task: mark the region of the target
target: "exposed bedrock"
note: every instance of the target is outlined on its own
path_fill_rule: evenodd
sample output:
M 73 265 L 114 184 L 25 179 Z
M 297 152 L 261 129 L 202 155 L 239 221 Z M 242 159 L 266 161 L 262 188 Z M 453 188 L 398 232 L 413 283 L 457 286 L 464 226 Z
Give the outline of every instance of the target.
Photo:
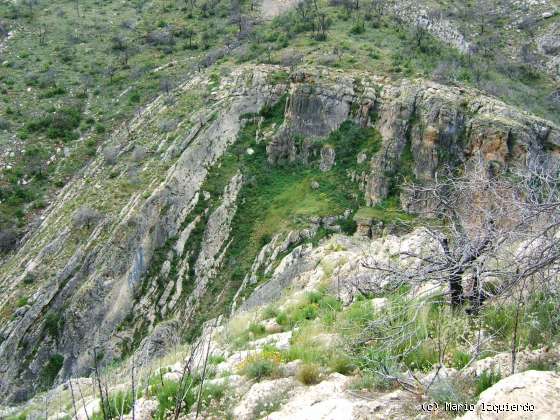
M 6 262 L 0 274 L 0 307 L 17 297 L 18 287 L 31 276 L 36 286 L 28 303 L 0 323 L 0 398 L 13 401 L 24 400 L 41 388 L 41 378 L 54 355 L 60 355 L 63 361 L 54 383 L 68 377 L 88 374 L 92 365 L 94 348 L 108 361 L 122 356 L 122 342 L 141 330 L 143 336 L 156 331 L 155 341 L 144 341 L 142 354 L 149 354 L 176 342 L 175 331 L 183 329 L 200 298 L 220 270 L 222 258 L 231 243 L 231 226 L 244 180 L 242 172 L 232 174 L 214 206 L 207 206 L 203 184 L 209 172 L 237 139 L 243 114 L 254 114 L 287 94 L 284 123 L 266 138 L 268 159 L 272 164 L 298 160 L 321 166 L 320 170 L 329 171 L 338 163 L 333 149 L 315 145 L 349 118 L 360 125 L 377 127 L 382 139 L 379 150 L 355 151 L 360 165 L 354 178 L 363 185 L 366 202 L 372 206 L 384 200 L 390 192 L 394 178 L 406 167 L 417 181 L 428 182 L 443 164 L 457 165 L 477 155 L 501 165 L 522 164 L 543 152 L 556 156 L 560 147 L 560 131 L 552 124 L 473 91 L 417 80 L 396 82 L 366 74 L 352 74 L 316 69 L 295 72 L 287 83 L 273 84 L 267 76 L 280 69 L 271 65 L 239 69 L 222 79 L 219 93 L 201 110 L 193 110 L 189 121 L 181 121 L 185 128 L 173 141 L 166 142 L 156 135 L 149 135 L 145 147 L 155 151 L 146 162 L 170 162 L 162 176 L 149 179 L 146 189 L 132 194 L 91 228 L 76 235 L 71 226 L 72 211 L 107 178 L 101 157 L 95 159 L 83 174 L 63 189 L 60 196 L 46 212 L 43 224 L 26 241 L 22 248 Z M 132 122 L 131 128 L 142 133 L 166 106 L 160 97 Z M 176 95 L 186 95 L 208 81 L 202 76 L 177 88 Z M 172 323 L 154 330 L 160 322 L 177 317 L 179 327 Z M 124 192 L 106 189 L 103 194 L 116 197 Z M 261 264 L 271 265 L 263 253 Z M 156 255 L 162 263 L 154 270 Z M 247 283 L 251 283 L 251 273 L 247 273 Z

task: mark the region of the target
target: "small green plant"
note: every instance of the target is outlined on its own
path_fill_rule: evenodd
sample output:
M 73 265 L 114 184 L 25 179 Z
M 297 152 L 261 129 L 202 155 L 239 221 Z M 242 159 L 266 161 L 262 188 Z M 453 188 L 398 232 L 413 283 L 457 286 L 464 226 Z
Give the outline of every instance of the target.
M 40 381 L 44 389 L 48 389 L 53 383 L 55 379 L 63 365 L 64 358 L 61 354 L 55 354 L 50 357 L 48 361 L 41 371 Z
M 27 305 L 29 298 L 27 297 L 20 297 L 17 302 L 16 305 L 18 307 L 22 307 L 26 305 Z
M 287 401 L 288 397 L 286 392 L 277 392 L 264 398 L 259 399 L 253 410 L 253 418 L 265 418 L 269 414 L 277 410 Z
M 296 379 L 305 385 L 311 385 L 316 384 L 320 382 L 321 373 L 319 365 L 305 363 L 298 367 L 296 374 Z
M 489 332 L 501 339 L 505 339 L 509 337 L 514 329 L 515 321 L 515 305 L 490 305 L 485 310 L 483 314 L 483 321 Z
M 525 370 L 550 371 L 556 371 L 558 368 L 558 363 L 552 360 L 543 358 L 539 358 L 539 359 L 532 361 L 528 363 Z
M 458 350 L 453 353 L 452 358 L 452 366 L 457 369 L 461 369 L 467 365 L 471 359 L 471 355 L 467 353 L 460 350 Z
M 131 391 L 126 392 L 120 391 L 112 395 L 109 395 L 108 401 L 106 405 L 106 417 L 109 417 L 113 419 L 119 419 L 123 416 L 130 413 L 132 409 L 133 400 Z M 96 411 L 91 417 L 92 420 L 104 420 L 103 413 L 100 411 Z
M 388 378 L 377 373 L 369 372 L 363 372 L 353 380 L 350 384 L 350 388 L 354 390 L 363 391 L 365 390 L 370 391 L 390 391 L 395 389 L 399 386 L 397 382 Z
M 261 324 L 253 323 L 248 328 L 248 332 L 254 336 L 256 338 L 264 336 L 266 333 L 265 327 Z
M 274 306 L 270 305 L 264 309 L 262 316 L 264 320 L 269 319 L 277 317 L 279 313 L 278 309 Z
M 495 384 L 502 378 L 500 372 L 489 371 L 485 371 L 475 379 L 475 395 L 477 396 L 481 394 L 481 393 Z
M 269 359 L 261 358 L 257 357 L 252 360 L 248 361 L 242 371 L 246 376 L 257 381 L 261 381 L 262 379 L 276 376 L 278 372 L 278 364 L 274 361 Z
M 289 325 L 289 319 L 288 315 L 284 312 L 279 312 L 276 317 L 276 319 L 275 319 L 278 324 L 282 326 L 286 326 Z
M 217 365 L 225 361 L 225 357 L 221 355 L 210 355 L 208 358 L 208 363 L 212 365 Z
M 333 355 L 329 359 L 329 368 L 333 371 L 341 374 L 346 375 L 350 374 L 356 368 L 351 359 L 351 358 L 344 354 L 338 353 Z
M 44 328 L 47 334 L 52 337 L 58 338 L 61 326 L 62 328 L 63 320 L 59 314 L 51 311 L 46 315 L 44 324 Z
M 428 392 L 429 397 L 434 401 L 442 405 L 447 404 L 457 404 L 461 407 L 465 407 L 465 404 L 474 403 L 474 399 L 472 395 L 472 382 L 468 379 L 463 378 L 457 379 L 441 379 L 435 382 L 430 388 Z

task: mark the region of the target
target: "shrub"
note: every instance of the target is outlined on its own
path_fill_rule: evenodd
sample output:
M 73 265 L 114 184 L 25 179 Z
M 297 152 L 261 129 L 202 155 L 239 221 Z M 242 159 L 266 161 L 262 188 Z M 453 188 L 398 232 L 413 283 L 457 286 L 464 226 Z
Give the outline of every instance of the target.
M 44 389 L 51 386 L 63 365 L 64 359 L 63 355 L 57 354 L 51 356 L 41 372 L 40 381 Z
M 115 419 L 119 419 L 123 416 L 130 413 L 132 409 L 132 404 L 133 400 L 132 396 L 132 392 L 126 392 L 121 391 L 109 396 L 108 403 L 108 407 L 107 413 L 111 413 L 111 417 Z M 91 420 L 104 420 L 102 412 L 99 411 L 94 413 L 91 417 Z
M 82 206 L 73 213 L 72 220 L 74 226 L 80 228 L 84 227 L 89 228 L 95 225 L 102 217 L 100 213 L 96 210 L 86 206 Z
M 11 125 L 8 120 L 4 119 L 5 118 L 0 117 L 0 130 L 8 130 L 11 126 Z
M 41 118 L 26 125 L 25 129 L 30 132 L 46 131 L 48 138 L 55 139 L 59 138 L 66 140 L 72 140 L 78 137 L 77 136 L 74 130 L 79 127 L 81 120 L 81 111 L 80 107 L 66 107 L 56 110 L 54 110 Z
M 452 358 L 452 366 L 457 369 L 459 370 L 466 366 L 469 362 L 471 360 L 471 356 L 468 353 L 458 350 L 453 353 Z
M 347 355 L 341 354 L 336 354 L 331 356 L 329 360 L 329 366 L 332 371 L 345 375 L 350 374 L 355 368 L 355 367 L 351 359 Z
M 266 332 L 265 327 L 261 324 L 255 323 L 251 323 L 248 328 L 248 332 L 250 333 L 256 338 L 260 337 L 266 334 Z
M 29 272 L 25 274 L 23 281 L 24 284 L 28 285 L 34 283 L 35 279 L 36 281 L 36 276 L 32 273 Z
M 558 364 L 552 360 L 549 360 L 541 358 L 536 360 L 535 360 L 528 363 L 525 370 L 549 371 L 553 371 L 557 370 L 558 366 Z
M 306 385 L 310 385 L 319 383 L 321 374 L 319 366 L 315 364 L 302 364 L 297 370 L 296 375 L 296 379 L 302 383 Z
M 473 384 L 468 379 L 462 378 L 458 379 L 440 379 L 431 386 L 428 392 L 429 395 L 432 400 L 442 405 L 447 403 L 452 404 L 467 404 L 474 403 L 474 399 L 470 390 Z M 464 405 L 460 405 L 460 407 L 464 407 Z
M 263 320 L 274 318 L 278 316 L 280 312 L 279 311 L 275 306 L 269 305 L 263 310 L 262 319 L 265 319 Z
M 44 325 L 44 328 L 47 334 L 52 337 L 58 338 L 61 326 L 62 328 L 63 321 L 60 315 L 52 311 L 46 314 Z
M 279 312 L 276 317 L 275 319 L 278 324 L 282 326 L 287 326 L 289 323 L 289 319 L 288 315 L 284 312 Z
M 0 253 L 6 253 L 11 251 L 15 249 L 17 245 L 18 238 L 16 232 L 12 229 L 2 229 L 0 232 Z
M 253 418 L 265 418 L 269 414 L 277 410 L 287 401 L 288 397 L 287 393 L 279 391 L 267 396 L 262 398 L 258 400 L 253 410 Z
M 509 337 L 514 328 L 515 318 L 515 307 L 512 305 L 490 305 L 484 310 L 483 317 L 484 324 L 490 333 L 501 339 L 505 339 Z
M 265 378 L 270 377 L 276 376 L 278 373 L 278 364 L 271 360 L 259 357 L 257 357 L 247 361 L 242 371 L 246 376 L 257 381 L 259 381 Z
M 390 391 L 395 389 L 399 386 L 397 382 L 388 378 L 372 372 L 362 372 L 362 374 L 351 381 L 350 388 L 356 390 L 383 391 Z
M 221 355 L 210 355 L 208 358 L 208 363 L 212 365 L 217 365 L 225 361 L 225 357 Z
M 22 307 L 26 305 L 27 305 L 29 298 L 27 297 L 20 297 L 17 302 L 16 305 L 18 307 Z
M 294 324 L 306 320 L 312 320 L 318 317 L 318 309 L 316 304 L 306 304 L 296 309 L 290 318 L 291 323 Z

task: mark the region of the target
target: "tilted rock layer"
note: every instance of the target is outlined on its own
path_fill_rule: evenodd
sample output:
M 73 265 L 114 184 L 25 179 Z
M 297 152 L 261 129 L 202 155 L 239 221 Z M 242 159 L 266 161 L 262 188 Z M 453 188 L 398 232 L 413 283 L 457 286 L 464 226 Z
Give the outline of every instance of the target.
M 284 123 L 266 140 L 269 163 L 298 159 L 305 163 L 314 152 L 322 157 L 322 170 L 329 171 L 337 162 L 332 150 L 315 151 L 314 141 L 337 129 L 346 119 L 362 125 L 376 127 L 383 139 L 379 152 L 367 151 L 358 158 L 365 164 L 349 175 L 361 186 L 368 204 L 377 204 L 389 195 L 393 178 L 404 164 L 410 164 L 414 177 L 423 182 L 430 181 L 441 164 L 458 164 L 478 155 L 502 165 L 523 164 L 544 152 L 557 155 L 560 145 L 560 131 L 552 123 L 532 116 L 476 92 L 415 80 L 392 81 L 366 74 L 351 74 L 318 69 L 297 71 L 284 82 L 271 82 L 270 74 L 287 69 L 270 66 L 241 68 L 222 78 L 219 89 L 213 89 L 206 76 L 197 76 L 175 90 L 175 105 L 161 97 L 140 112 L 127 129 L 114 133 L 110 142 L 118 146 L 120 163 L 111 172 L 101 157 L 94 160 L 82 174 L 64 188 L 57 200 L 45 213 L 42 225 L 28 235 L 22 247 L 5 263 L 0 272 L 0 306 L 4 308 L 0 328 L 0 398 L 13 401 L 24 400 L 50 381 L 59 382 L 67 377 L 88 374 L 96 354 L 102 354 L 105 362 L 123 356 L 123 342 L 137 341 L 153 331 L 156 339 L 141 344 L 146 358 L 178 340 L 174 337 L 187 327 L 200 300 L 220 272 L 223 256 L 231 243 L 231 224 L 239 202 L 239 192 L 245 181 L 242 171 L 235 173 L 219 196 L 208 197 L 202 186 L 211 168 L 217 165 L 229 146 L 236 142 L 244 114 L 254 114 L 287 95 Z M 103 216 L 95 225 L 84 227 L 71 226 L 72 214 L 84 204 L 100 209 Z M 184 105 L 182 116 L 173 136 L 163 135 L 153 128 Z M 138 164 L 128 156 L 138 145 L 148 150 L 147 158 Z M 23 307 L 15 309 L 14 301 L 25 289 L 31 296 Z M 61 355 L 63 361 L 54 378 L 48 378 L 49 364 L 58 363 Z M 195 106 L 185 100 L 196 95 L 204 105 Z M 290 246 L 310 236 L 302 234 Z M 155 325 L 176 318 L 178 323 Z

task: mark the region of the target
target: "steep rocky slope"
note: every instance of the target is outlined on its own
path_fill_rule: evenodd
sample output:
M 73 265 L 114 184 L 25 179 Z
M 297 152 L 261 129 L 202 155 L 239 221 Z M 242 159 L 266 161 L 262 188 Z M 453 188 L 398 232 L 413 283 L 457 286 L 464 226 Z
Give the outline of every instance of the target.
M 368 271 L 359 262 L 365 257 L 386 261 L 403 252 L 429 252 L 435 243 L 422 228 L 402 236 L 388 235 L 374 240 L 358 236 L 353 237 L 337 234 L 315 246 L 303 245 L 291 250 L 274 269 L 269 283 L 260 286 L 228 320 L 221 318 L 207 322 L 198 343 L 191 347 L 176 346 L 164 357 L 135 360 L 135 419 L 165 418 L 166 410 L 173 411 L 168 399 L 189 380 L 186 372 L 205 372 L 204 397 L 200 406 L 189 398 L 179 417 L 183 419 L 205 418 L 268 419 L 343 419 L 426 418 L 426 402 L 440 401 L 436 416 L 461 415 L 465 410 L 444 409 L 444 401 L 472 405 L 472 411 L 464 416 L 470 419 L 477 411 L 488 418 L 500 418 L 498 413 L 483 409 L 480 404 L 532 404 L 536 407 L 526 418 L 542 418 L 555 403 L 554 391 L 560 384 L 557 373 L 535 371 L 557 369 L 560 362 L 560 349 L 556 346 L 548 346 L 535 350 L 524 350 L 517 353 L 517 374 L 511 375 L 511 352 L 503 352 L 477 360 L 462 367 L 436 366 L 432 369 L 403 374 L 399 379 L 406 390 L 389 382 L 373 390 L 349 357 L 353 334 L 360 336 L 362 327 L 353 325 L 389 312 L 396 302 L 392 296 L 362 300 L 357 287 Z M 95 378 L 73 378 L 26 405 L 24 413 L 32 418 L 40 417 L 87 419 L 102 413 Z M 132 418 L 130 401 L 122 409 L 118 397 L 128 393 L 133 385 L 130 360 L 100 378 L 108 387 L 108 398 L 115 402 L 113 406 L 128 419 Z M 489 373 L 503 379 L 480 394 L 478 406 L 455 385 L 474 383 Z M 424 285 L 413 286 L 406 294 L 412 299 L 436 295 L 440 292 L 437 287 Z
M 195 333 L 205 319 L 229 312 L 231 304 L 240 305 L 255 287 L 267 281 L 279 258 L 301 243 L 319 238 L 325 231 L 341 230 L 358 206 L 381 204 L 398 193 L 397 183 L 407 177 L 427 182 L 441 164 L 464 162 L 477 154 L 500 165 L 525 163 L 544 151 L 557 156 L 560 133 L 555 125 L 472 91 L 418 80 L 391 81 L 371 74 L 340 72 L 319 68 L 298 70 L 290 75 L 287 68 L 271 66 L 240 67 L 224 74 L 200 74 L 142 109 L 129 125 L 114 133 L 85 171 L 65 187 L 54 204 L 45 212 L 41 225 L 29 235 L 21 248 L 1 268 L 2 341 L 0 345 L 0 395 L 10 401 L 20 401 L 69 377 L 88 374 L 95 361 L 104 364 L 124 357 L 140 345 L 148 359 L 177 341 L 182 332 Z M 288 177 L 282 200 L 300 190 L 308 200 L 301 209 L 255 214 L 249 212 L 256 188 L 276 190 L 275 184 L 258 185 L 261 170 Z M 172 131 L 159 131 L 161 121 L 178 120 Z M 248 233 L 241 230 L 240 216 L 251 220 Z M 313 209 L 323 201 L 331 205 Z M 294 265 L 296 272 L 305 265 Z

